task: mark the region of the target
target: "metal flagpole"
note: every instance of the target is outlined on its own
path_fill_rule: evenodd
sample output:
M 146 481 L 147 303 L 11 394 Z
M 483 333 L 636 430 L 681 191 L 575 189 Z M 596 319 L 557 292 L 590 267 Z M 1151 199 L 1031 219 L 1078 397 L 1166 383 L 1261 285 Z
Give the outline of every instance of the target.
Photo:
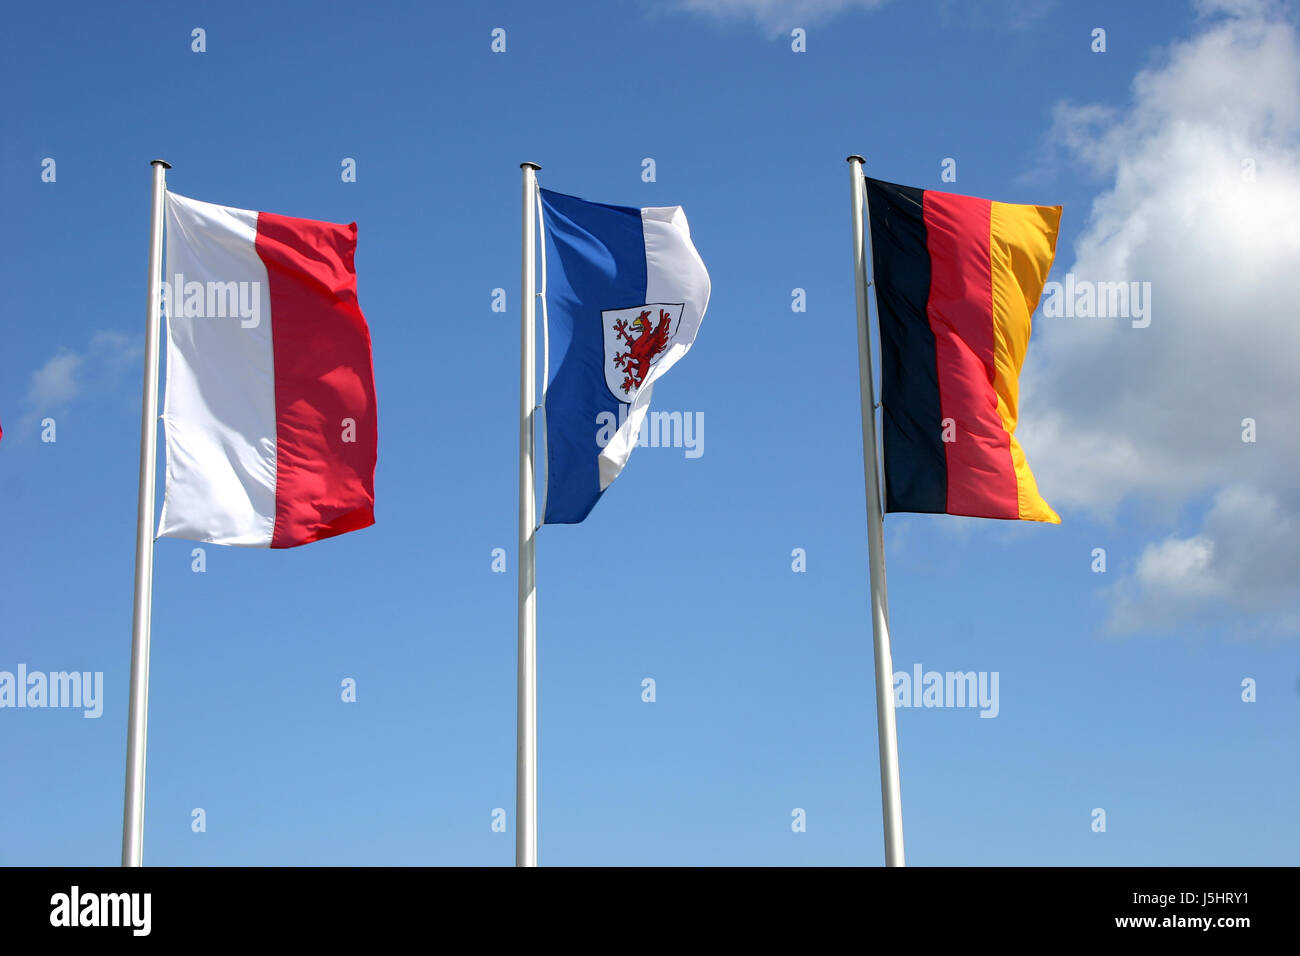
M 536 404 L 535 364 L 535 215 L 537 163 L 522 162 L 522 230 L 520 427 L 518 587 L 516 826 L 516 866 L 537 867 L 537 726 L 536 681 L 535 485 L 534 472 L 534 412 Z
M 892 685 L 893 666 L 890 646 L 883 532 L 883 506 L 877 458 L 877 442 L 868 303 L 869 284 L 866 267 L 864 212 L 864 159 L 856 154 L 847 158 L 851 173 L 854 261 L 857 314 L 862 432 L 868 525 L 871 601 L 874 643 L 875 684 L 886 866 L 905 866 L 895 712 Z
M 131 666 L 123 826 L 122 866 L 142 866 L 151 620 L 154 544 L 157 397 L 159 373 L 160 308 L 165 172 L 171 165 L 157 158 L 151 162 L 153 173 L 148 276 L 147 318 L 141 420 L 141 434 Z

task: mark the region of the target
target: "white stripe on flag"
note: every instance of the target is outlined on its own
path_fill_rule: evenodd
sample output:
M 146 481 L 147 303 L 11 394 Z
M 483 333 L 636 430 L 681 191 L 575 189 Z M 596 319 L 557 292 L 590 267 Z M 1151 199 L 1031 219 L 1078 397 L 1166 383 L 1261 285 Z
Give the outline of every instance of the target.
M 230 545 L 270 547 L 276 512 L 276 415 L 272 320 L 267 271 L 256 250 L 257 213 L 194 200 L 166 193 L 166 259 L 163 279 L 172 285 L 183 275 L 184 289 L 173 288 L 168 311 L 167 373 L 163 418 L 166 431 L 167 481 L 158 535 Z M 242 298 L 257 317 L 241 317 L 238 305 Z M 233 281 L 236 307 L 230 315 L 228 294 Z
M 689 224 L 681 206 L 647 207 L 641 210 L 646 257 L 647 277 L 645 303 L 684 303 L 678 330 L 664 355 L 655 362 L 629 408 L 627 418 L 600 453 L 598 460 L 600 488 L 603 492 L 621 472 L 637 442 L 637 436 L 650 404 L 654 383 L 688 352 L 697 334 L 710 297 L 711 285 L 707 271 L 691 240 Z

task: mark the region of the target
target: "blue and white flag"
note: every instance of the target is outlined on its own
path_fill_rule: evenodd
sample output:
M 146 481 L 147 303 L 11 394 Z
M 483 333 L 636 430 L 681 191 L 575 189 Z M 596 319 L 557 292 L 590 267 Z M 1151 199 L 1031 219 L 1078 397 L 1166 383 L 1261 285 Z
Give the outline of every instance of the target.
M 544 524 L 580 523 L 624 467 L 637 441 L 651 398 L 653 383 L 691 349 L 710 297 L 710 278 L 693 244 L 685 214 L 680 206 L 635 208 L 599 204 L 542 189 L 541 196 L 548 253 L 547 304 L 554 361 L 545 401 L 548 464 Z

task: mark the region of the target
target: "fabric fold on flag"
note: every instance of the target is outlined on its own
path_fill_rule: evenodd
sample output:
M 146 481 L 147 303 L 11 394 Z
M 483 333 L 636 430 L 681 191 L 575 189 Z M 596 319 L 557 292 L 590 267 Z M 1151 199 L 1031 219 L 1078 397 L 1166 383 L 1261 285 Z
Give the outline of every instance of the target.
M 1060 519 L 1041 496 L 1015 433 L 1019 412 L 1019 378 L 1031 332 L 1031 319 L 1054 258 L 1062 207 L 1011 204 L 893 184 L 866 177 L 866 186 L 881 347 L 883 448 L 887 512 L 923 512 L 1059 523 Z
M 356 226 L 305 220 L 205 203 L 168 192 L 165 199 L 166 249 L 163 289 L 168 332 L 164 419 L 166 437 L 166 488 L 158 535 L 247 547 L 290 548 L 373 525 L 373 480 L 377 450 L 377 421 L 370 332 L 358 303 L 355 266 Z
M 637 441 L 652 396 L 653 384 L 691 349 L 706 309 L 711 289 L 708 273 L 692 242 L 686 215 L 680 206 L 635 208 L 601 204 L 541 189 L 543 223 L 548 249 L 547 306 L 553 362 L 545 400 L 547 467 L 544 524 L 580 523 L 625 466 Z

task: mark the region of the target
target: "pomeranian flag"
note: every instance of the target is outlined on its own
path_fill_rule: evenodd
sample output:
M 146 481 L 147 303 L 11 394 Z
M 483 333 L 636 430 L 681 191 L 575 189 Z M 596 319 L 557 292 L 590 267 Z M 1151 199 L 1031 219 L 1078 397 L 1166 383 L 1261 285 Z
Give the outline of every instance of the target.
M 168 332 L 164 420 L 166 439 L 166 488 L 158 535 L 229 545 L 288 548 L 373 525 L 373 479 L 378 441 L 370 333 L 358 303 L 354 259 L 356 227 L 243 210 L 197 201 L 168 192 L 165 199 L 166 249 L 163 290 Z
M 886 183 L 867 177 L 866 184 L 882 358 L 883 449 L 887 512 L 923 512 L 1059 523 L 1059 517 L 1041 497 L 1015 434 L 1018 415 L 1018 380 L 1030 336 L 1032 316 L 1054 257 L 1061 207 L 1010 204 Z
M 580 523 L 622 470 L 634 448 L 651 399 L 653 383 L 690 350 L 699 328 L 711 294 L 710 278 L 692 242 L 688 223 L 681 206 L 636 208 L 600 204 L 541 189 L 544 228 L 550 251 L 546 298 L 553 352 L 558 354 L 545 395 L 547 466 L 544 523 Z

